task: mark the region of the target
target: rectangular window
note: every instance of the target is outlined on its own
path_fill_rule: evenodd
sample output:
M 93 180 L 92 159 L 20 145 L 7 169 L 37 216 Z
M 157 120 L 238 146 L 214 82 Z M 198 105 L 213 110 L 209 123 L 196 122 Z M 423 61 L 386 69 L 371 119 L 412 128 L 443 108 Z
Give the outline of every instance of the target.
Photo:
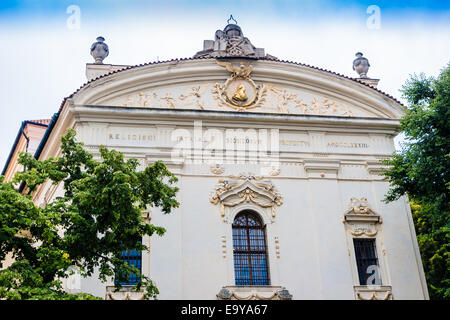
M 379 272 L 378 261 L 376 253 L 375 239 L 353 239 L 357 266 L 359 278 L 360 285 L 382 285 L 381 280 Z
M 128 263 L 128 265 L 134 266 L 136 268 L 141 272 L 141 263 L 142 259 L 141 252 L 139 251 L 134 250 L 130 250 L 128 251 L 122 251 L 122 260 Z M 129 274 L 128 277 L 128 281 L 126 281 L 118 282 L 122 285 L 134 285 L 138 282 L 139 278 L 137 275 L 133 274 Z

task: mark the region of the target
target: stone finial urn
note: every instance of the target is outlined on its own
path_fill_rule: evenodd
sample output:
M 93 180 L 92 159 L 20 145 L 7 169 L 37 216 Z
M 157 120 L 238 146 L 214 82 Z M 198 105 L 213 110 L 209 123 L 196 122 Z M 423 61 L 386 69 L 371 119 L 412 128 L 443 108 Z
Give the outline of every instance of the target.
M 104 59 L 108 56 L 109 52 L 108 44 L 104 43 L 105 39 L 101 36 L 96 38 L 97 42 L 93 43 L 90 50 L 90 54 L 92 55 L 95 60 L 95 63 L 100 64 L 102 64 Z
M 364 55 L 360 52 L 359 52 L 355 54 L 357 58 L 353 61 L 353 70 L 354 70 L 359 74 L 360 78 L 367 78 L 367 73 L 369 69 L 370 65 L 368 59 L 362 56 Z

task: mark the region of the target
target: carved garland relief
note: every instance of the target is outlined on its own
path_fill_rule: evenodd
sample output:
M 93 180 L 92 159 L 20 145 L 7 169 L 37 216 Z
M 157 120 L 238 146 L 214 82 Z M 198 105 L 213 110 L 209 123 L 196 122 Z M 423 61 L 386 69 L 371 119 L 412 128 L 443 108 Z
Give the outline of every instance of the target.
M 365 291 L 357 292 L 355 297 L 359 300 L 393 300 L 393 297 L 390 286 L 386 286 L 386 288 L 382 291 Z
M 241 63 L 238 67 L 231 63 L 217 60 L 218 64 L 226 68 L 230 73 L 230 77 L 223 83 L 206 83 L 184 89 L 184 92 L 180 93 L 175 90 L 171 92 L 163 92 L 151 91 L 128 95 L 125 102 L 121 102 L 121 106 L 184 109 L 218 109 L 223 108 L 242 112 L 247 110 L 288 114 L 329 115 L 353 117 L 353 113 L 347 106 L 325 97 L 314 97 L 307 103 L 295 92 L 269 84 L 255 84 L 251 78 L 252 66 Z M 215 101 L 216 106 L 210 104 Z
M 218 300 L 292 300 L 292 296 L 286 288 L 282 287 L 268 287 L 269 290 L 259 291 L 258 292 L 258 288 L 249 288 L 243 292 L 239 292 L 239 291 L 232 287 L 223 287 L 216 296 Z

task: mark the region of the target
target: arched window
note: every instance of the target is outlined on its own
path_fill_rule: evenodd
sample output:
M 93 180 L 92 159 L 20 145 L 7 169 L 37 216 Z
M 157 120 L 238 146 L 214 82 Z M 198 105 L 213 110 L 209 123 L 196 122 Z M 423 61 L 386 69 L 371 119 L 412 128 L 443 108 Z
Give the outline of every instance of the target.
M 235 276 L 235 285 L 253 285 L 257 286 L 270 284 L 268 268 L 267 253 L 265 234 L 265 227 L 257 214 L 251 211 L 243 211 L 236 216 L 232 225 L 233 237 L 233 249 Z

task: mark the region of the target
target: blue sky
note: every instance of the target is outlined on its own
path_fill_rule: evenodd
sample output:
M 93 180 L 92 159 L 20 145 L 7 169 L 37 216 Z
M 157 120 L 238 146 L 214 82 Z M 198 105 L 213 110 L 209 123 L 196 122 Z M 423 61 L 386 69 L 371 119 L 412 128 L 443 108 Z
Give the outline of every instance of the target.
M 0 169 L 3 167 L 21 123 L 25 120 L 48 118 L 57 110 L 63 98 L 69 95 L 85 82 L 85 64 L 93 61 L 88 49 L 98 35 L 104 36 L 110 48 L 110 54 L 104 63 L 133 65 L 157 60 L 190 57 L 200 50 L 204 39 L 213 39 L 216 29 L 223 29 L 230 14 L 236 18 L 244 33 L 255 46 L 265 48 L 266 52 L 282 59 L 305 63 L 355 77 L 351 65 L 356 52 L 361 51 L 370 60 L 371 68 L 368 75 L 380 79 L 379 89 L 401 99 L 399 90 L 410 74 L 424 72 L 429 75 L 436 75 L 450 60 L 450 1 L 355 1 L 351 1 L 235 0 L 204 1 L 196 0 L 133 1 L 105 0 L 31 0 L 23 1 L 1 0 L 0 5 L 0 87 L 0 111 L 6 120 L 0 128 Z M 372 4 L 380 7 L 380 26 L 374 29 L 369 27 L 367 10 Z M 67 21 L 72 14 L 66 11 L 73 4 L 80 9 L 79 28 L 69 28 Z
M 122 0 L 3 0 L 0 3 L 0 17 L 4 20 L 28 19 L 33 20 L 64 18 L 65 9 L 70 5 L 78 5 L 85 13 L 87 17 L 98 19 L 127 16 L 147 16 L 151 18 L 154 14 L 163 12 L 168 13 L 180 13 L 191 16 L 193 22 L 203 13 L 210 14 L 228 12 L 237 15 L 242 14 L 249 15 L 256 18 L 265 16 L 269 19 L 273 17 L 313 19 L 317 20 L 332 15 L 342 15 L 363 10 L 371 5 L 378 5 L 383 11 L 384 16 L 389 19 L 406 20 L 411 17 L 418 16 L 424 18 L 435 19 L 436 17 L 445 19 L 450 17 L 450 1 L 434 0 L 430 1 L 416 0 L 405 1 L 373 0 L 356 1 L 356 0 L 339 1 L 321 0 L 248 0 L 244 1 L 228 0 L 203 1 L 199 0 L 168 0 L 162 1 Z
M 310 8 L 317 7 L 338 8 L 352 6 L 359 6 L 366 7 L 370 5 L 375 4 L 387 9 L 401 9 L 412 8 L 420 10 L 448 10 L 450 6 L 449 2 L 440 0 L 430 0 L 432 1 L 416 0 L 399 1 L 391 0 L 367 0 L 363 1 L 351 0 L 340 0 L 334 1 L 326 0 L 302 1 L 296 0 L 258 1 L 246 0 L 248 1 L 226 0 L 205 1 L 199 0 L 169 0 L 165 1 L 121 0 L 21 0 L 3 0 L 0 4 L 0 10 L 9 10 L 15 12 L 31 11 L 37 9 L 41 9 L 48 12 L 57 12 L 60 8 L 64 8 L 71 4 L 76 4 L 84 6 L 83 7 L 100 8 L 104 9 L 109 6 L 122 5 L 126 7 L 141 7 L 146 5 L 150 7 L 163 7 L 168 5 L 173 6 L 197 8 L 200 7 L 222 7 L 227 5 L 236 6 L 253 6 L 256 4 L 263 7 L 269 6 L 283 9 L 283 11 L 290 11 L 294 8 L 303 7 Z

